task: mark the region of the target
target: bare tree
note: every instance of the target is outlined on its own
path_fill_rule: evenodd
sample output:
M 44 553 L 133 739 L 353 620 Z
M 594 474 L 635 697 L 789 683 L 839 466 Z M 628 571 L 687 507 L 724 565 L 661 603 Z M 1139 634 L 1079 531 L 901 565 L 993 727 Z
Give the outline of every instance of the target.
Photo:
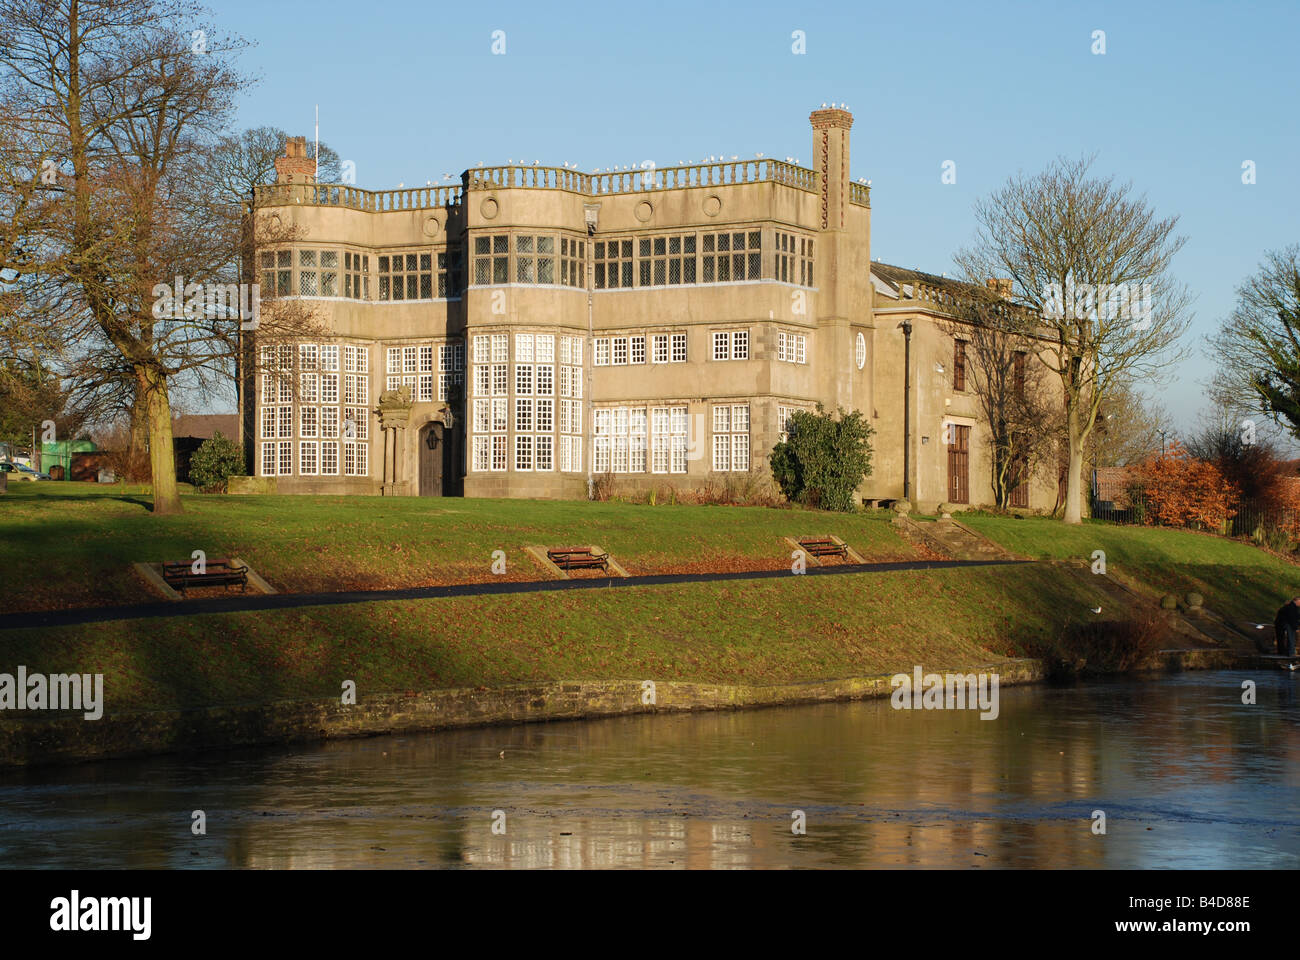
M 1169 412 L 1158 402 L 1142 394 L 1130 382 L 1119 380 L 1111 383 L 1099 408 L 1096 425 L 1089 437 L 1085 449 L 1085 462 L 1098 467 L 1124 466 L 1138 463 L 1161 450 L 1161 430 L 1167 431 L 1172 419 Z
M 1211 395 L 1232 418 L 1260 414 L 1287 431 L 1291 438 L 1300 439 L 1300 245 L 1292 245 L 1280 250 L 1267 252 L 1258 270 L 1237 288 L 1237 302 L 1230 316 L 1223 320 L 1216 334 L 1208 339 L 1208 352 L 1217 364 L 1217 374 L 1211 386 Z
M 172 451 L 170 394 L 179 383 L 206 389 L 226 376 L 239 341 L 240 305 L 227 296 L 257 230 L 231 231 L 229 211 L 207 181 L 208 161 L 221 138 L 223 124 L 246 81 L 230 64 L 243 42 L 219 34 L 204 22 L 205 10 L 185 0 L 0 0 L 0 123 L 16 134 L 0 158 L 0 174 L 14 193 L 0 202 L 0 279 L 6 280 L 2 333 L 9 344 L 43 344 L 84 398 L 131 412 L 131 433 L 137 449 L 147 435 L 155 514 L 180 511 Z M 269 309 L 267 336 L 273 340 L 278 318 L 302 326 L 303 308 Z M 178 298 L 162 292 L 180 282 Z
M 991 483 L 995 505 L 1005 510 L 1010 505 L 1015 489 L 1047 465 L 1055 466 L 1051 433 L 1055 427 L 1046 367 L 1037 360 L 1031 320 L 1022 309 L 982 284 L 972 283 L 966 296 L 953 299 L 954 318 L 940 325 L 952 338 L 963 341 L 971 389 L 989 431 Z
M 1092 159 L 1060 160 L 1033 176 L 1019 174 L 975 206 L 977 237 L 971 246 L 957 255 L 957 261 L 969 277 L 1011 277 L 1018 302 L 1031 309 L 1046 340 L 1040 340 L 1039 358 L 1058 376 L 1063 392 L 1068 459 L 1065 522 L 1081 523 L 1084 450 L 1105 394 L 1117 380 L 1150 379 L 1178 357 L 1178 343 L 1187 326 L 1188 293 L 1170 275 L 1171 261 L 1186 240 L 1173 234 L 1178 218 L 1158 219 L 1143 197 L 1133 197 L 1131 185 L 1089 175 Z

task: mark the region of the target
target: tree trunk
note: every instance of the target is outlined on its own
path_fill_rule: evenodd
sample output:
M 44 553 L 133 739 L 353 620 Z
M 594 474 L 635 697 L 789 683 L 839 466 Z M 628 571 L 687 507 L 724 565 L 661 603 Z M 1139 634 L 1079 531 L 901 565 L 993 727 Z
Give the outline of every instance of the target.
M 171 412 L 166 378 L 154 368 L 138 368 L 136 376 L 139 391 L 142 398 L 149 440 L 153 497 L 153 514 L 158 515 L 178 514 L 182 511 L 175 471 Z
M 1078 403 L 1071 405 L 1067 413 L 1068 435 L 1068 460 L 1066 494 L 1063 518 L 1064 522 L 1070 524 L 1080 524 L 1082 519 L 1081 512 L 1081 487 L 1083 456 L 1083 440 L 1080 429 Z

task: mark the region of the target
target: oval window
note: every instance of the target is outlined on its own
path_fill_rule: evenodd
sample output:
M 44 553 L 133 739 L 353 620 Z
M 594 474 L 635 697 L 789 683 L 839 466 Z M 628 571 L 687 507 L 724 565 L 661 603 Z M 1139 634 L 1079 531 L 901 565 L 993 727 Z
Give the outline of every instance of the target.
M 864 334 L 859 332 L 856 337 L 856 365 L 859 370 L 863 369 L 866 357 L 866 343 Z

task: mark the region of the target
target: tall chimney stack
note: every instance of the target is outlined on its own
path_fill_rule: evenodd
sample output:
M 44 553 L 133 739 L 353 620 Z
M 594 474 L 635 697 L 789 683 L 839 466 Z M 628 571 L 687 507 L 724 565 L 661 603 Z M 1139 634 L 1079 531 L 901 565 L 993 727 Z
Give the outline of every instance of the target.
M 820 201 L 820 229 L 825 230 L 844 230 L 846 221 L 845 206 L 848 200 L 850 160 L 850 132 L 853 122 L 853 115 L 841 107 L 831 107 L 813 111 L 810 115 L 814 138 L 814 170 L 819 179 Z
M 277 184 L 301 183 L 310 184 L 315 183 L 316 160 L 307 157 L 305 136 L 287 138 L 285 149 L 285 156 L 276 158 L 274 162 L 277 175 Z

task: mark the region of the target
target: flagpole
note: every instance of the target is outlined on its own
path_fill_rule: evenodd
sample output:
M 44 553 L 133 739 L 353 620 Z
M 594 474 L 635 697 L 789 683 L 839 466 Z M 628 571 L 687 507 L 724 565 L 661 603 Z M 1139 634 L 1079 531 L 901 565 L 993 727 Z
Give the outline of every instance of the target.
M 315 171 L 314 175 L 317 182 L 319 182 L 319 105 L 317 104 L 315 108 Z

